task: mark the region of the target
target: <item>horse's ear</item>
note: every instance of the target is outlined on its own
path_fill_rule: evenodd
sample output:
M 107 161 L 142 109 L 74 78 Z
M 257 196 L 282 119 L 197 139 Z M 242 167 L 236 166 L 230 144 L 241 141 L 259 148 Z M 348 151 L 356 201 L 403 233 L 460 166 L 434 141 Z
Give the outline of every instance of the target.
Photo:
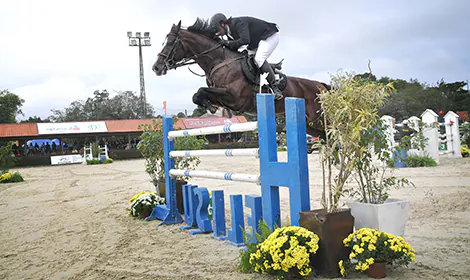
M 182 28 L 181 27 L 181 20 L 180 20 L 177 25 L 178 29 Z

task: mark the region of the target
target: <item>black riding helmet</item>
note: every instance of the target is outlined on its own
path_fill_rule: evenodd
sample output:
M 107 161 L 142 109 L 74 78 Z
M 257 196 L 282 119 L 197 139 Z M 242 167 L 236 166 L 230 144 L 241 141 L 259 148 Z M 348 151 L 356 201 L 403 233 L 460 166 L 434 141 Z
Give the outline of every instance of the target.
M 217 31 L 217 27 L 220 26 L 221 23 L 226 23 L 227 21 L 227 19 L 225 15 L 221 13 L 216 13 L 211 17 L 209 25 L 211 29 L 215 34 Z

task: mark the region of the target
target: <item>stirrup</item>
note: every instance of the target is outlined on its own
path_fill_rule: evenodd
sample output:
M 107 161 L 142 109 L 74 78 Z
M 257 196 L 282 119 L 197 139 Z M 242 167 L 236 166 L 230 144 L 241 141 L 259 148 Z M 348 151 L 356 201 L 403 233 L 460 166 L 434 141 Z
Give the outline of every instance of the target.
M 273 95 L 274 95 L 275 99 L 276 100 L 280 100 L 284 97 L 282 93 L 278 88 L 277 91 L 273 90 L 274 89 L 270 87 L 270 90 Z

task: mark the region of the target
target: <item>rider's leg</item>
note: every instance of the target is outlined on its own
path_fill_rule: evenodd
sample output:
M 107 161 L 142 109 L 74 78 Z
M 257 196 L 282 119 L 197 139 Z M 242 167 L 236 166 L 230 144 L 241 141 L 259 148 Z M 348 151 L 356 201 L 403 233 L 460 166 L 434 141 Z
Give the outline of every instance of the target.
M 267 59 L 272 53 L 277 46 L 279 42 L 279 33 L 276 33 L 269 37 L 265 40 L 261 40 L 258 46 L 254 59 L 258 67 L 261 71 L 261 73 L 268 73 L 267 80 L 272 90 L 275 95 L 276 99 L 282 98 L 282 93 L 277 86 L 273 69 L 272 69 L 267 60 Z

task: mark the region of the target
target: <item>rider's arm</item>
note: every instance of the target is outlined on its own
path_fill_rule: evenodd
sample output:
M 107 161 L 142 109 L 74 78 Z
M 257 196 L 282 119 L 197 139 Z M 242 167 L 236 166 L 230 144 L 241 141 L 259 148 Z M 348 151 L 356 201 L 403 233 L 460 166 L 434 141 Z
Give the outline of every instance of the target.
M 250 33 L 249 28 L 247 23 L 243 21 L 240 21 L 235 24 L 235 27 L 239 36 L 239 39 L 229 41 L 228 46 L 231 49 L 237 49 L 241 46 L 244 45 L 248 45 L 250 42 Z

